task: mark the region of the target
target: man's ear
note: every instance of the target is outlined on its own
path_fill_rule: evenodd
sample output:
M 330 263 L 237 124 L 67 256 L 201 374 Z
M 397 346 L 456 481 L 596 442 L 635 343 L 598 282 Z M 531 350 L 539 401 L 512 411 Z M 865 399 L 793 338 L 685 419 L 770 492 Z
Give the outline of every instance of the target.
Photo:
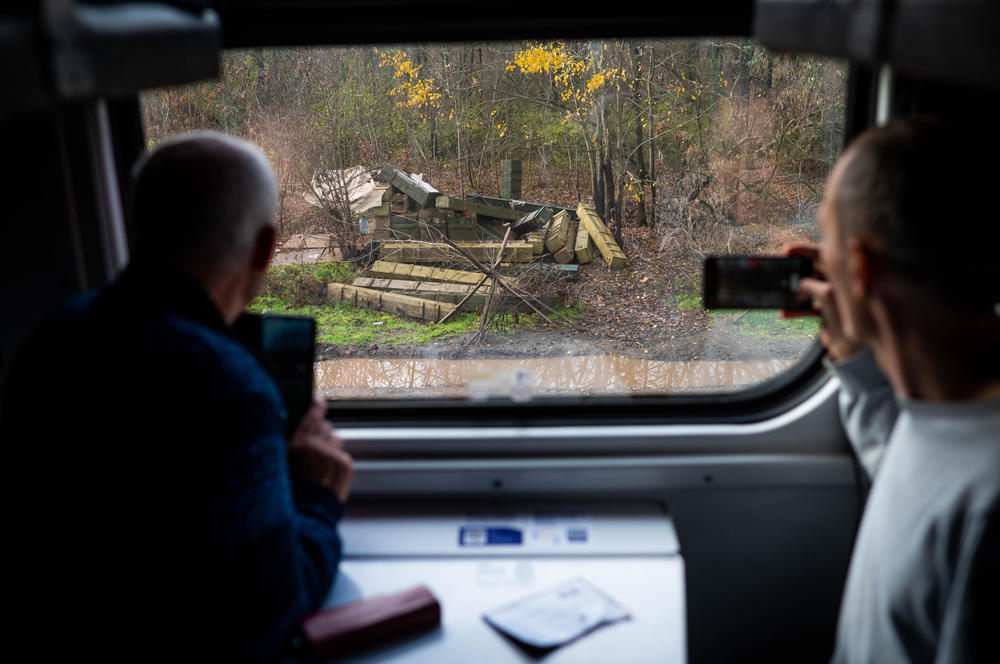
M 256 236 L 252 250 L 251 263 L 254 269 L 261 271 L 266 270 L 269 265 L 274 253 L 277 242 L 277 237 L 275 228 L 272 225 L 268 224 L 261 227 Z
M 852 296 L 859 300 L 869 298 L 875 291 L 877 285 L 879 273 L 878 267 L 879 261 L 878 253 L 870 243 L 859 237 L 852 237 L 847 240 L 845 248 L 847 273 Z

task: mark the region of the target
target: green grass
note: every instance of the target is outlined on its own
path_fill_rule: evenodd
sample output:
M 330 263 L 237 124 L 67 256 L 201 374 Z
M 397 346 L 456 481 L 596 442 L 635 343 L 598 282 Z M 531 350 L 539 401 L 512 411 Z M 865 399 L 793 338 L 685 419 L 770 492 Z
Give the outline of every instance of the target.
M 448 338 L 478 328 L 478 314 L 459 314 L 447 323 L 440 325 L 407 319 L 388 313 L 361 308 L 345 304 L 326 304 L 281 310 L 282 313 L 311 316 L 317 321 L 317 342 L 341 345 L 348 345 L 376 343 L 394 345 L 408 343 L 424 343 L 437 339 Z M 278 313 L 278 309 L 266 309 Z
M 392 345 L 412 343 L 421 344 L 436 340 L 450 338 L 479 329 L 479 315 L 475 313 L 459 313 L 442 325 L 405 318 L 393 314 L 342 304 L 326 303 L 326 285 L 331 282 L 350 282 L 358 272 L 351 263 L 330 262 L 316 265 L 288 265 L 271 267 L 259 296 L 251 304 L 249 311 L 311 316 L 317 321 L 317 342 L 341 345 L 369 344 L 374 343 Z M 511 334 L 516 329 L 534 328 L 540 319 L 536 314 L 507 314 L 496 317 L 497 329 L 501 334 Z M 565 317 L 575 320 L 583 317 L 583 306 L 579 303 L 559 310 Z
M 569 319 L 574 321 L 582 319 L 585 314 L 583 302 L 576 302 L 568 306 L 557 310 L 562 315 Z
M 739 334 L 750 337 L 761 338 L 779 335 L 794 338 L 814 337 L 819 331 L 819 318 L 811 316 L 783 319 L 777 310 L 753 310 L 745 311 L 723 310 L 714 310 L 709 312 L 713 318 L 726 318 L 735 320 L 735 326 Z M 701 309 L 703 305 L 700 294 L 685 293 L 674 296 L 679 310 Z
M 701 296 L 697 294 L 683 294 L 681 295 L 675 296 L 675 300 L 679 309 L 685 310 L 690 309 L 702 309 L 702 303 Z
M 746 312 L 720 311 L 711 312 L 713 316 L 728 317 L 735 320 L 735 326 L 741 335 L 757 338 L 762 338 L 774 336 L 782 336 L 792 338 L 804 338 L 817 336 L 819 329 L 819 318 L 811 316 L 785 319 L 780 317 L 779 312 L 774 310 L 751 310 Z
M 264 308 L 274 311 L 288 312 L 293 309 L 324 304 L 326 300 L 326 285 L 331 282 L 350 282 L 357 272 L 356 266 L 348 262 L 329 262 L 313 265 L 285 265 L 270 267 L 259 296 L 250 306 L 260 309 Z

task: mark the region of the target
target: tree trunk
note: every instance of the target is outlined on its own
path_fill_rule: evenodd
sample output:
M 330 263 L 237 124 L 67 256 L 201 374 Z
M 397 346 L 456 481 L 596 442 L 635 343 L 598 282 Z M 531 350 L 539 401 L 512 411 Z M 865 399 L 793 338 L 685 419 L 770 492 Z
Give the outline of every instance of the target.
M 605 149 L 601 163 L 602 183 L 604 190 L 604 203 L 602 217 L 607 221 L 608 225 L 617 224 L 618 217 L 615 215 L 616 207 L 615 186 L 613 168 L 610 157 Z
M 645 188 L 648 177 L 646 164 L 644 144 L 645 136 L 643 117 L 643 104 L 638 86 L 633 86 L 632 101 L 639 116 L 639 121 L 634 123 L 634 131 L 635 147 L 633 151 L 633 161 L 638 183 L 636 196 L 638 200 L 636 224 L 640 226 L 648 225 L 645 195 Z M 642 55 L 642 46 L 632 49 L 633 56 L 630 60 L 631 70 L 631 78 L 634 82 L 638 79 L 640 59 Z
M 596 210 L 603 210 L 605 203 L 604 189 L 601 168 L 601 162 L 598 153 L 598 149 L 594 144 L 596 141 L 596 137 L 590 137 L 584 128 L 584 140 L 586 144 L 588 160 L 591 174 L 592 193 L 593 203 Z
M 653 49 L 650 47 L 647 65 L 647 73 L 646 86 L 649 139 L 648 147 L 649 151 L 648 165 L 649 175 L 648 219 L 651 226 L 655 226 L 657 222 L 656 193 L 657 174 L 656 165 L 655 138 L 654 140 L 656 123 L 655 122 L 652 89 L 653 67 Z
M 431 121 L 431 125 L 430 148 L 432 161 L 438 159 L 438 144 L 437 121 L 436 114 Z

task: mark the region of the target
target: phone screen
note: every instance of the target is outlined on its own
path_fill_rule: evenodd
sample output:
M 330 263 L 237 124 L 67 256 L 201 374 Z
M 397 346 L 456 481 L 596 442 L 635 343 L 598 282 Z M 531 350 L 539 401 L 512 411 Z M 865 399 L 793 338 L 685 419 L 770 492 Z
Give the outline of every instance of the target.
M 244 313 L 234 326 L 234 336 L 255 354 L 276 383 L 286 408 L 289 433 L 295 429 L 310 406 L 314 387 L 313 366 L 315 351 L 315 320 L 309 317 L 272 314 L 256 314 Z
M 295 428 L 310 406 L 313 389 L 313 371 L 315 335 L 315 322 L 313 318 L 265 314 L 261 321 L 261 351 L 267 365 L 284 399 L 290 427 Z
M 796 295 L 800 279 L 813 273 L 812 261 L 801 256 L 712 256 L 705 259 L 703 305 L 708 309 L 738 308 L 743 309 L 779 309 L 800 310 L 809 308 L 811 304 L 799 300 Z

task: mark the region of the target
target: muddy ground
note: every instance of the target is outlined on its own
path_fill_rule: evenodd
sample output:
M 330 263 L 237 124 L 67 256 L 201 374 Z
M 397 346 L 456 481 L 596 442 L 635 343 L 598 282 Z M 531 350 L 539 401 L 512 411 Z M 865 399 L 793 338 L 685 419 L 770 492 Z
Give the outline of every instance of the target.
M 357 357 L 379 358 L 466 359 L 490 359 L 528 357 L 545 358 L 550 357 L 613 354 L 656 360 L 740 360 L 789 359 L 799 357 L 812 341 L 808 338 L 777 335 L 770 337 L 753 337 L 743 334 L 734 322 L 734 317 L 717 317 L 688 331 L 627 335 L 592 334 L 585 319 L 579 331 L 559 329 L 526 330 L 505 334 L 491 333 L 484 344 L 473 343 L 472 333 L 448 339 L 419 344 L 336 346 L 323 343 L 318 350 L 318 360 Z

